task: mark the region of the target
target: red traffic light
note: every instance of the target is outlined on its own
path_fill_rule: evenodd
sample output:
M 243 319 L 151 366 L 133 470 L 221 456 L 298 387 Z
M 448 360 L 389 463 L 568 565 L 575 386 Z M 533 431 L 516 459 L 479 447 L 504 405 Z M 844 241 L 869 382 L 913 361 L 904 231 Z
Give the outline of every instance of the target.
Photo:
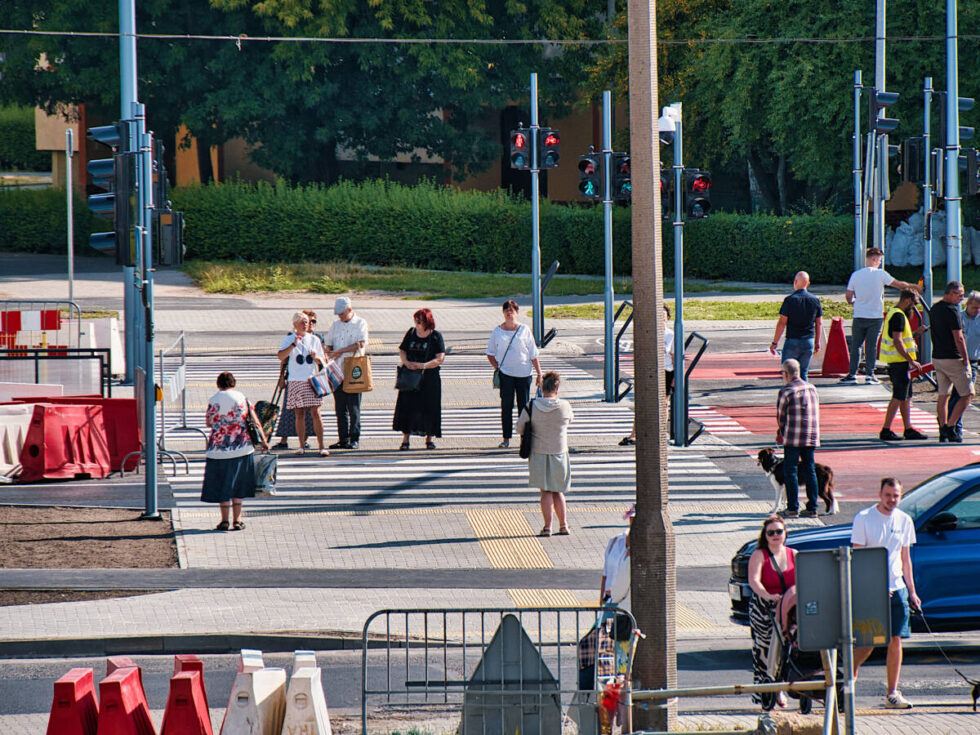
M 547 134 L 544 139 L 544 145 L 547 147 L 551 147 L 559 145 L 560 139 L 557 133 L 552 131 Z
M 705 192 L 709 190 L 712 184 L 710 176 L 703 174 L 698 174 L 693 180 L 691 186 L 692 192 Z
M 522 133 L 514 133 L 512 141 L 512 146 L 515 148 L 521 149 L 525 148 L 527 143 L 525 135 Z

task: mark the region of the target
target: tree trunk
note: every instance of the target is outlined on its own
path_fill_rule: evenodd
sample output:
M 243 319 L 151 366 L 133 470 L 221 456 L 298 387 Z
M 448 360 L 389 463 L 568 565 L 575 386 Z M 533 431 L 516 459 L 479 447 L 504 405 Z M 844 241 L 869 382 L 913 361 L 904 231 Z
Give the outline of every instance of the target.
M 196 149 L 200 183 L 207 184 L 214 181 L 214 172 L 210 152 L 210 146 L 200 138 L 196 138 Z
M 757 151 L 753 149 L 749 152 L 747 159 L 751 174 L 754 178 L 767 210 L 777 214 L 782 214 L 781 210 L 778 184 L 770 166 L 767 166 Z
M 786 162 L 785 155 L 778 156 L 777 171 L 777 181 L 779 196 L 779 213 L 784 214 L 788 212 L 789 208 L 788 178 L 786 171 Z
M 636 483 L 636 514 L 630 532 L 631 564 L 631 608 L 646 639 L 640 641 L 633 667 L 634 689 L 656 689 L 676 687 L 676 581 L 674 536 L 667 510 L 667 454 L 666 431 L 669 421 L 664 398 L 663 343 L 664 324 L 662 280 L 660 197 L 660 155 L 657 128 L 658 115 L 656 35 L 656 0 L 628 0 L 630 146 L 633 175 L 632 220 L 633 283 L 635 359 Z M 670 730 L 676 723 L 676 704 L 668 707 L 634 708 L 634 729 Z

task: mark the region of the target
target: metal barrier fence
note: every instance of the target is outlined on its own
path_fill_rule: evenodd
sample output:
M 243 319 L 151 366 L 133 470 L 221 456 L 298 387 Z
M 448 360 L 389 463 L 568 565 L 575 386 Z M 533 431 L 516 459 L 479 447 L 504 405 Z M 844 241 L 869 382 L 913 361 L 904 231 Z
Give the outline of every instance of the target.
M 34 348 L 19 347 L 11 349 L 0 349 L 0 363 L 33 363 L 33 372 L 28 364 L 26 370 L 18 371 L 11 368 L 0 371 L 0 377 L 9 382 L 28 382 L 24 379 L 33 375 L 33 383 L 55 383 L 64 385 L 66 395 L 91 393 L 94 387 L 102 397 L 111 397 L 110 350 L 91 348 Z M 97 361 L 97 365 L 90 364 Z
M 426 712 L 461 714 L 460 735 L 501 735 L 518 731 L 525 735 L 560 734 L 566 716 L 577 722 L 580 735 L 599 732 L 597 680 L 621 672 L 629 682 L 636 631 L 633 615 L 615 608 L 575 607 L 531 608 L 406 609 L 377 611 L 367 619 L 362 630 L 362 733 L 368 734 L 368 710 L 407 709 L 416 714 Z M 599 642 L 599 629 L 605 631 L 592 656 L 592 669 L 581 669 L 583 650 L 579 644 L 587 636 Z M 623 691 L 623 713 L 629 713 L 628 685 Z M 616 631 L 626 631 L 626 641 L 614 641 Z
M 39 348 L 58 347 L 79 348 L 81 331 L 81 309 L 75 302 L 64 300 L 0 300 L 0 347 L 6 348 L 23 347 L 34 347 Z
M 175 403 L 179 398 L 180 406 L 180 424 L 169 428 L 173 431 L 191 431 L 201 434 L 206 443 L 209 436 L 200 428 L 187 426 L 186 373 L 187 365 L 185 332 L 181 331 L 177 339 L 167 348 L 158 350 L 158 364 L 163 396 L 159 403 L 160 411 L 159 415 L 160 433 L 158 444 L 159 450 L 166 450 L 166 435 L 168 430 L 166 416 L 166 403 Z

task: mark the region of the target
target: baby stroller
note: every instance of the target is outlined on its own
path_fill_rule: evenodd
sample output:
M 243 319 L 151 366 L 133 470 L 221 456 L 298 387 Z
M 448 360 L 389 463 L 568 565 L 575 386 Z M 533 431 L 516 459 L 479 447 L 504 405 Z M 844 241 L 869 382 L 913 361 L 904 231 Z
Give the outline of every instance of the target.
M 773 633 L 771 638 L 767 661 L 768 674 L 773 681 L 784 681 L 789 683 L 812 680 L 821 680 L 825 677 L 821 653 L 799 650 L 797 634 L 795 594 L 784 595 L 770 615 L 773 626 Z M 816 691 L 807 693 L 788 690 L 786 695 L 799 701 L 799 711 L 803 714 L 810 714 L 814 699 L 823 701 Z M 776 694 L 761 694 L 764 709 L 771 710 L 776 704 Z M 842 702 L 841 676 L 837 676 L 837 701 Z

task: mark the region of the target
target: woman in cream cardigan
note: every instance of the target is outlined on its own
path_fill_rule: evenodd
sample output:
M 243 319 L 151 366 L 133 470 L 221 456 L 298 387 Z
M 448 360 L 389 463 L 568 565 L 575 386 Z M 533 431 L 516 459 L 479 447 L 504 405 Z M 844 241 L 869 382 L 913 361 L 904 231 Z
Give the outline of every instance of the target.
M 565 493 L 569 490 L 571 480 L 567 436 L 567 428 L 573 419 L 573 411 L 568 401 L 558 398 L 561 377 L 555 372 L 547 372 L 542 379 L 542 398 L 533 399 L 521 413 L 515 430 L 520 436 L 529 422 L 532 434 L 531 454 L 529 458 L 529 486 L 539 488 L 541 508 L 544 525 L 538 536 L 547 537 L 551 535 L 552 516 L 556 514 L 559 524 L 558 535 L 570 535 L 566 519 L 566 508 Z

